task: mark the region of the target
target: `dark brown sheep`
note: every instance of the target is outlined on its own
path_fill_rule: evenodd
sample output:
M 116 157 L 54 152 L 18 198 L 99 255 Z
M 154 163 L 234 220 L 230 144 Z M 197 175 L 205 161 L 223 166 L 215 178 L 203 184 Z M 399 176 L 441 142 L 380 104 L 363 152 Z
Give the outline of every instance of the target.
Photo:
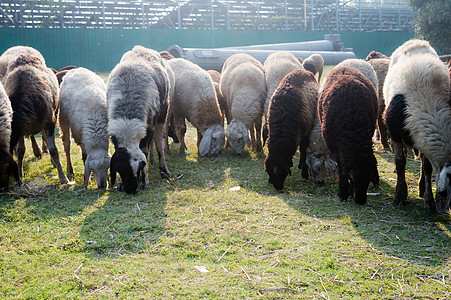
M 337 162 L 339 173 L 339 188 L 338 195 L 341 201 L 346 201 L 352 191 L 355 202 L 359 204 L 366 204 L 367 190 L 370 181 L 377 185 L 379 180 L 376 159 L 373 153 L 372 138 L 375 129 L 378 111 L 377 95 L 374 87 L 368 79 L 357 69 L 350 67 L 340 67 L 333 70 L 328 74 L 325 84 L 318 101 L 318 113 L 321 124 L 321 129 L 326 145 Z
M 292 71 L 285 76 L 274 93 L 270 101 L 268 112 L 268 129 L 269 133 L 268 144 L 268 154 L 265 161 L 265 169 L 269 176 L 269 181 L 278 190 L 282 189 L 287 175 L 291 173 L 290 169 L 293 165 L 293 157 L 298 147 L 300 147 L 301 156 L 300 163 L 302 170 L 302 177 L 308 179 L 308 168 L 305 162 L 306 156 L 306 149 L 309 144 L 309 140 L 310 132 L 313 126 L 316 109 L 319 86 L 317 81 L 312 73 L 302 69 Z
M 51 70 L 38 58 L 32 55 L 26 54 L 21 54 L 13 61 L 9 65 L 4 81 L 5 89 L 10 99 L 13 111 L 12 130 L 10 144 L 10 154 L 17 146 L 17 152 L 19 172 L 20 177 L 23 177 L 23 171 L 22 164 L 25 151 L 24 137 L 32 134 L 36 134 L 42 131 L 43 138 L 47 145 L 52 158 L 52 162 L 57 169 L 59 178 L 61 183 L 67 183 L 68 179 L 64 173 L 60 163 L 58 151 L 55 143 L 54 134 L 56 118 L 56 114 L 59 97 L 59 87 L 55 76 Z

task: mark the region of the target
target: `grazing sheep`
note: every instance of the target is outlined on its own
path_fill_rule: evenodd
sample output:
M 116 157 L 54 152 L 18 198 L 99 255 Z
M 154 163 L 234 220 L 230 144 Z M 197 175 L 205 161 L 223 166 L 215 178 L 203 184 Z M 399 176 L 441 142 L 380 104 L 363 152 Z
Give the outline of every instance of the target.
M 11 61 L 15 59 L 21 54 L 30 54 L 38 58 L 45 66 L 45 60 L 41 53 L 37 50 L 31 47 L 25 46 L 15 46 L 6 50 L 0 57 L 0 81 L 6 74 L 8 65 Z
M 186 129 L 185 118 L 197 129 L 197 144 L 200 156 L 214 156 L 219 154 L 225 142 L 225 136 L 223 127 L 221 124 L 221 116 L 217 102 L 215 89 L 210 75 L 204 70 L 197 65 L 185 59 L 179 58 L 168 60 L 168 64 L 174 72 L 175 76 L 175 88 L 173 97 L 171 99 L 171 108 L 174 115 L 174 121 L 177 135 L 180 141 L 179 150 L 179 154 L 184 155 L 186 146 L 184 140 Z
M 11 125 L 13 113 L 10 101 L 0 81 L 0 190 L 7 189 L 10 181 L 10 177 L 14 177 L 15 180 L 20 184 L 21 182 L 19 176 L 18 167 L 12 156 L 10 152 Z
M 328 175 L 333 179 L 338 180 L 338 171 L 336 163 L 331 157 L 332 156 L 326 146 L 322 135 L 321 128 L 321 124 L 319 121 L 318 115 L 316 113 L 313 127 L 310 133 L 310 139 L 309 144 L 306 150 L 306 163 L 311 173 L 312 179 L 315 184 L 324 184 L 326 179 Z
M 225 98 L 222 94 L 220 90 L 220 83 L 221 75 L 218 71 L 214 70 L 207 70 L 208 73 L 211 77 L 212 78 L 216 93 L 221 115 L 221 123 L 224 127 L 225 122 L 225 118 L 227 118 L 227 124 L 230 124 L 231 120 L 231 116 L 229 115 L 229 111 L 227 108 L 227 102 Z
M 37 57 L 45 64 L 45 60 L 41 53 L 37 50 L 31 47 L 25 46 L 15 46 L 6 50 L 0 57 L 0 82 L 5 75 L 7 70 L 7 68 L 9 63 L 16 58 L 21 54 L 30 54 Z M 36 158 L 40 158 L 43 152 L 47 152 L 45 144 L 42 145 L 43 151 L 41 150 L 36 141 L 34 135 L 30 135 L 29 137 L 31 141 L 32 145 L 33 152 Z
M 301 154 L 300 163 L 302 170 L 302 177 L 308 180 L 308 168 L 305 162 L 306 156 L 306 149 L 309 143 L 309 137 L 315 117 L 319 85 L 312 72 L 300 69 L 292 71 L 283 78 L 273 95 L 270 102 L 268 114 L 268 126 L 269 130 L 268 149 L 268 154 L 265 161 L 265 170 L 269 175 L 269 181 L 278 190 L 282 189 L 287 175 L 291 173 L 290 169 L 293 165 L 293 157 L 299 145 Z
M 52 160 L 53 165 L 57 168 L 60 182 L 64 185 L 68 180 L 62 169 L 60 162 L 57 148 L 55 143 L 54 134 L 59 96 L 59 88 L 55 75 L 38 57 L 28 54 L 21 54 L 14 60 L 9 63 L 4 81 L 5 89 L 10 99 L 13 110 L 12 131 L 10 145 L 10 152 L 13 153 L 13 149 L 18 146 L 17 151 L 19 174 L 22 179 L 23 175 L 23 169 L 22 164 L 25 151 L 24 136 L 38 133 L 42 131 L 42 136 L 48 147 Z
M 378 106 L 377 101 L 377 95 L 373 85 L 359 70 L 349 67 L 339 67 L 333 69 L 327 76 L 324 90 L 322 90 L 318 101 L 318 113 L 321 124 L 321 128 L 325 143 L 337 162 L 339 171 L 339 194 L 340 201 L 346 201 L 350 193 L 353 193 L 355 202 L 359 204 L 366 204 L 367 190 L 370 181 L 377 185 L 379 181 L 377 167 L 377 162 L 372 150 L 372 138 L 376 123 Z
M 449 104 L 450 82 L 449 72 L 426 41 L 414 40 L 406 43 L 393 52 L 392 58 L 396 55 L 396 61 L 392 60 L 385 80 L 384 93 L 386 108 L 384 118 L 390 133 L 395 157 L 397 180 L 394 205 L 402 205 L 407 197 L 407 185 L 405 180 L 406 148 L 411 147 L 418 150 L 421 154 L 422 160 L 422 176 L 419 186 L 419 194 L 424 197 L 424 205 L 427 210 L 435 210 L 442 214 L 449 206 L 451 195 L 451 190 L 449 186 L 449 179 L 451 175 L 449 164 L 451 160 L 451 108 Z M 437 185 L 436 197 L 435 202 L 432 190 L 432 171 L 434 172 Z
M 266 85 L 263 65 L 253 57 L 247 54 L 240 53 L 232 55 L 226 60 L 221 73 L 220 89 L 227 101 L 227 105 L 232 121 L 227 128 L 226 134 L 228 143 L 234 152 L 239 155 L 244 155 L 244 146 L 247 145 L 258 152 L 262 152 L 261 135 L 261 127 L 263 111 L 263 107 L 266 95 Z M 248 137 L 250 132 L 251 138 Z
M 326 174 L 329 174 L 332 178 L 336 179 L 339 177 L 337 173 L 337 167 L 335 163 L 331 158 L 330 153 L 327 149 L 320 131 L 321 126 L 319 119 L 315 119 L 315 124 L 310 137 L 310 144 L 307 150 L 307 156 L 306 161 L 311 173 L 314 183 L 321 184 L 325 183 Z M 371 64 L 360 59 L 347 59 L 336 65 L 333 70 L 344 66 L 356 68 L 366 77 L 368 78 L 378 92 L 378 81 L 376 73 Z M 326 79 L 320 84 L 320 94 L 326 87 Z
M 377 124 L 380 137 L 380 141 L 384 148 L 385 149 L 390 149 L 387 136 L 385 123 L 383 120 L 383 114 L 385 110 L 385 102 L 383 94 L 383 89 L 385 80 L 388 70 L 390 62 L 390 59 L 382 58 L 376 58 L 368 61 L 372 66 L 376 73 L 377 78 L 378 82 L 378 107 L 379 105 L 378 114 L 378 119 Z
M 365 59 L 365 61 L 369 61 L 368 62 L 374 59 L 390 59 L 387 56 L 379 52 L 372 50 Z
M 264 110 L 265 123 L 263 127 L 263 145 L 264 145 L 268 136 L 267 120 L 267 116 L 269 104 L 273 94 L 277 88 L 280 83 L 287 74 L 294 70 L 304 68 L 295 56 L 291 53 L 287 51 L 278 51 L 270 54 L 267 58 L 264 63 L 264 68 L 266 83 L 267 91 L 266 98 L 264 106 Z
M 96 179 L 98 188 L 107 188 L 108 170 L 110 163 L 110 157 L 108 153 L 109 144 L 106 93 L 106 85 L 101 77 L 91 71 L 84 68 L 76 68 L 68 71 L 61 85 L 59 121 L 65 153 L 67 160 L 67 175 L 73 177 L 74 173 L 71 161 L 70 150 L 70 131 L 74 140 L 80 147 L 82 151 L 82 157 L 84 164 L 84 186 L 89 185 L 92 171 Z
M 125 53 L 120 62 L 112 71 L 108 80 L 107 89 L 108 121 L 109 120 L 108 130 L 115 148 L 115 152 L 111 158 L 110 166 L 111 184 L 114 185 L 116 180 L 116 171 L 120 174 L 122 182 L 118 185 L 118 190 L 128 193 L 136 193 L 138 189 L 147 185 L 148 181 L 146 166 L 150 144 L 154 139 L 159 157 L 159 167 L 161 176 L 168 179 L 170 175 L 166 164 L 164 148 L 164 125 L 166 118 L 168 106 L 169 79 L 165 62 L 156 51 L 139 46 L 135 46 L 132 50 Z
M 307 70 L 311 72 L 315 75 L 318 73 L 318 82 L 320 82 L 323 71 L 324 64 L 324 60 L 322 56 L 319 54 L 313 54 L 306 58 L 303 62 L 303 67 Z

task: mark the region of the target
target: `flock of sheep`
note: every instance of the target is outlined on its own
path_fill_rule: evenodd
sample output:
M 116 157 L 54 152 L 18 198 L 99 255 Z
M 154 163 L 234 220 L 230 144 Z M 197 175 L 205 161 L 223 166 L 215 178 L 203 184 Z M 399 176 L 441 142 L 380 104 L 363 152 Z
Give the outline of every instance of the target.
M 281 190 L 293 164 L 293 157 L 299 147 L 301 176 L 306 179 L 310 175 L 315 183 L 324 183 L 328 175 L 339 180 L 338 196 L 342 202 L 351 197 L 359 204 L 365 204 L 370 181 L 376 186 L 379 181 L 376 159 L 373 152 L 373 136 L 377 125 L 382 145 L 388 149 L 388 131 L 395 156 L 396 171 L 398 176 L 394 203 L 401 206 L 407 197 L 405 170 L 407 148 L 413 148 L 422 160 L 419 190 L 427 209 L 443 213 L 449 206 L 451 195 L 451 102 L 450 84 L 451 71 L 444 65 L 427 41 L 411 40 L 402 45 L 389 57 L 373 51 L 366 60 L 348 59 L 336 65 L 319 86 L 323 65 L 322 56 L 315 54 L 303 61 L 284 51 L 272 53 L 263 64 L 248 54 L 234 54 L 226 60 L 221 72 L 207 71 L 186 60 L 139 46 L 125 53 L 110 74 L 107 84 L 95 73 L 84 68 L 75 68 L 57 73 L 46 67 L 45 60 L 37 50 L 23 46 L 11 47 L 0 58 L 0 188 L 8 188 L 11 177 L 20 185 L 23 174 L 24 138 L 41 132 L 62 185 L 74 176 L 70 154 L 70 135 L 81 148 L 84 165 L 84 184 L 89 185 L 92 172 L 99 188 L 107 188 L 109 168 L 111 185 L 115 185 L 117 172 L 121 179 L 117 186 L 119 191 L 134 193 L 148 185 L 147 163 L 155 164 L 154 147 L 157 151 L 160 174 L 164 178 L 171 178 L 164 155 L 168 150 L 168 134 L 179 141 L 178 154 L 185 154 L 186 119 L 197 129 L 197 145 L 200 156 L 216 156 L 226 144 L 238 155 L 243 155 L 246 146 L 261 153 L 266 143 L 268 151 L 264 166 L 275 189 Z M 57 117 L 67 161 L 67 173 L 63 172 L 55 142 L 54 134 Z M 435 200 L 432 191 L 432 171 L 437 184 Z M 108 152 L 110 138 L 115 150 L 111 158 Z M 15 151 L 18 163 L 12 158 Z

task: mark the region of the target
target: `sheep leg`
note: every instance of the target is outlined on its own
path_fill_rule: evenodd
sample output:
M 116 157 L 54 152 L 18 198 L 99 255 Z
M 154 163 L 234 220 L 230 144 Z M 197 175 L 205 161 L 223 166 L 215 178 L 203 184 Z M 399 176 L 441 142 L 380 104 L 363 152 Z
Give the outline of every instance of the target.
M 34 156 L 38 158 L 40 158 L 42 157 L 42 153 L 40 148 L 38 144 L 37 143 L 36 139 L 34 135 L 30 135 L 29 137 L 31 141 L 33 152 Z
M 420 196 L 424 198 L 424 208 L 430 211 L 436 211 L 436 207 L 432 191 L 432 166 L 429 160 L 421 154 L 422 161 L 421 166 L 421 175 L 419 185 L 419 190 Z
M 57 169 L 59 178 L 61 184 L 67 184 L 69 181 L 64 172 L 60 163 L 58 150 L 55 143 L 54 133 L 55 125 L 52 123 L 47 125 L 45 129 L 42 133 L 43 137 L 46 142 L 52 160 Z
M 407 155 L 406 151 L 401 142 L 393 142 L 393 148 L 394 152 L 396 169 L 397 177 L 397 181 L 395 193 L 395 198 L 393 204 L 396 206 L 402 206 L 407 198 L 407 186 L 405 178 L 406 155 Z
M 161 178 L 170 179 L 170 173 L 167 167 L 164 150 L 164 124 L 158 123 L 155 127 L 155 132 L 154 139 L 159 159 L 159 166 Z M 183 139 L 182 140 L 181 138 L 180 143 L 182 143 Z
M 255 150 L 258 152 L 262 152 L 262 142 L 261 138 L 262 120 L 261 118 L 258 118 L 256 122 L 254 123 L 256 139 L 255 144 Z M 251 132 L 253 131 L 252 129 Z
M 301 177 L 305 179 L 308 179 L 309 177 L 309 170 L 308 166 L 306 162 L 306 150 L 309 145 L 309 138 L 308 136 L 304 138 L 303 137 L 300 143 L 300 154 L 299 169 L 301 169 Z
M 180 155 L 184 155 L 186 147 L 184 139 L 185 137 L 186 130 L 186 126 L 184 118 L 174 114 L 174 123 L 176 131 L 176 133 L 178 137 L 180 145 L 179 144 L 178 154 Z
M 385 124 L 383 120 L 383 115 L 384 107 L 379 107 L 379 109 L 381 112 L 378 116 L 377 123 L 380 137 L 380 141 L 384 148 L 385 149 L 390 149 L 388 142 L 388 140 L 386 128 Z
M 70 148 L 71 146 L 70 133 L 70 129 L 66 120 L 63 120 L 63 116 L 61 114 L 60 119 L 61 138 L 63 143 L 64 149 L 66 156 L 67 165 L 66 168 L 67 172 L 67 176 L 70 178 L 74 178 L 74 174 L 73 167 L 71 160 Z
M 168 137 L 169 129 L 170 117 L 172 113 L 171 108 L 169 107 L 166 118 L 164 126 L 165 140 L 165 150 L 168 155 L 170 155 L 169 140 L 169 135 Z M 155 158 L 153 155 L 153 157 L 155 163 Z M 153 149 L 153 146 L 152 147 Z
M 24 137 L 22 136 L 19 140 L 17 144 L 16 150 L 18 161 L 19 178 L 23 178 L 24 174 L 23 169 L 23 159 L 25 151 L 25 146 Z

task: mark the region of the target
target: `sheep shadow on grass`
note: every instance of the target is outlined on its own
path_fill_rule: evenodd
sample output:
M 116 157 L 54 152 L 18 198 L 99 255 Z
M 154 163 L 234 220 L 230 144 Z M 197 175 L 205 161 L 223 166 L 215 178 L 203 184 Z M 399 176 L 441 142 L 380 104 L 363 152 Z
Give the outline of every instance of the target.
M 451 246 L 451 219 L 449 214 L 438 215 L 423 208 L 423 199 L 418 196 L 417 180 L 418 181 L 420 161 L 410 160 L 407 165 L 409 194 L 407 203 L 401 207 L 392 206 L 396 175 L 394 171 L 393 154 L 386 151 L 380 151 L 376 153 L 380 178 L 379 188 L 373 187 L 371 183 L 368 190 L 369 196 L 365 205 L 358 205 L 352 201 L 344 202 L 339 202 L 337 194 L 338 187 L 334 184 L 321 187 L 315 192 L 315 187 L 301 182 L 291 184 L 289 178 L 286 183 L 285 192 L 278 195 L 283 201 L 301 214 L 333 224 L 342 219 L 350 221 L 350 226 L 346 230 L 354 231 L 368 245 L 369 251 L 373 252 L 381 257 L 391 257 L 398 259 L 406 260 L 415 265 L 439 266 L 446 262 L 449 258 Z M 299 171 L 294 171 L 292 176 L 299 177 Z

